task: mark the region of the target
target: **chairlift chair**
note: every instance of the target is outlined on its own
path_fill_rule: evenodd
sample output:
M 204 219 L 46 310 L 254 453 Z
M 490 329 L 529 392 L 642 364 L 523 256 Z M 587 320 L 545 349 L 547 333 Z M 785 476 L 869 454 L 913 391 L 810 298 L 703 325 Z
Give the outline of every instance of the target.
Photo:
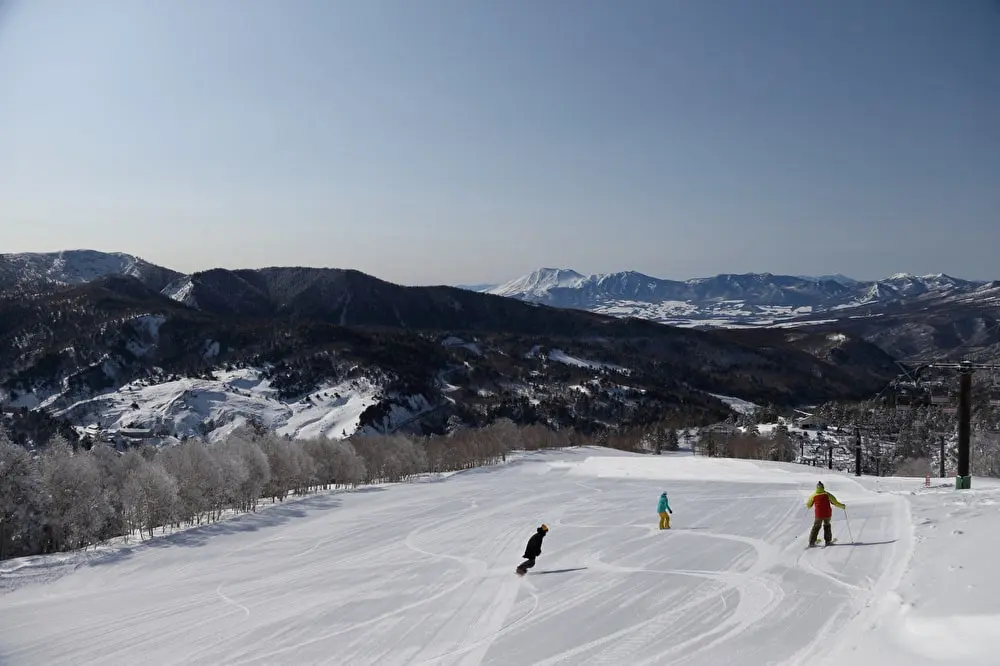
M 931 389 L 930 403 L 936 405 L 947 405 L 953 400 L 950 392 L 946 387 L 938 385 Z
M 894 401 L 896 411 L 905 413 L 920 405 L 925 403 L 926 397 L 924 389 L 917 382 L 898 382 L 894 387 Z

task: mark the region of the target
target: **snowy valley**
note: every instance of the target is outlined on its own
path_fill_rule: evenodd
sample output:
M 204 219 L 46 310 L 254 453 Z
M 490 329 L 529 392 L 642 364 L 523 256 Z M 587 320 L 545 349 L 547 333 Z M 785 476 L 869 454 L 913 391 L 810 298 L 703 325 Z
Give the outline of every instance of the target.
M 401 287 L 351 270 L 293 268 L 239 271 L 216 270 L 172 279 L 160 290 L 145 278 L 151 271 L 132 271 L 142 260 L 114 255 L 107 257 L 100 270 L 125 272 L 94 277 L 89 252 L 12 258 L 52 281 L 47 289 L 10 288 L 0 299 L 0 407 L 14 421 L 17 441 L 42 443 L 65 421 L 92 439 L 110 438 L 120 444 L 149 440 L 168 442 L 199 435 L 216 440 L 243 423 L 259 424 L 289 436 L 321 434 L 342 439 L 358 431 L 441 433 L 449 423 L 477 427 L 502 416 L 523 424 L 539 422 L 591 432 L 676 419 L 695 425 L 725 418 L 728 409 L 711 394 L 731 395 L 760 403 L 795 404 L 864 397 L 879 389 L 897 370 L 891 356 L 855 336 L 773 331 L 711 333 L 568 309 L 543 307 L 518 300 L 448 287 Z M 576 390 L 597 380 L 597 389 Z

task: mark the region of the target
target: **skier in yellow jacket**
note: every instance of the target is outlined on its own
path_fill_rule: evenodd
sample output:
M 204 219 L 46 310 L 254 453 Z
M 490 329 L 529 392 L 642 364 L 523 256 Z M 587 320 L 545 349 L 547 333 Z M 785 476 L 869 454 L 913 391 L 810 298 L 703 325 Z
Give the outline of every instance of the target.
M 816 490 L 806 501 L 806 508 L 814 508 L 815 516 L 808 543 L 810 548 L 818 544 L 818 536 L 821 524 L 824 529 L 825 545 L 829 546 L 833 541 L 831 522 L 832 514 L 832 505 L 845 510 L 847 506 L 838 501 L 834 495 L 826 491 L 822 482 L 817 482 Z

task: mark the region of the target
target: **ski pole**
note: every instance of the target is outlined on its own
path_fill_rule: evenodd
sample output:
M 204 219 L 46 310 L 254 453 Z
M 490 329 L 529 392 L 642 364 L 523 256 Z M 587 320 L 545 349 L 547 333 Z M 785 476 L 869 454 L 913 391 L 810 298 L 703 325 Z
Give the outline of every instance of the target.
M 848 513 L 846 507 L 844 510 L 845 515 L 845 519 L 847 526 L 849 534 L 850 539 L 852 544 L 854 543 L 854 540 L 851 529 L 850 524 Z

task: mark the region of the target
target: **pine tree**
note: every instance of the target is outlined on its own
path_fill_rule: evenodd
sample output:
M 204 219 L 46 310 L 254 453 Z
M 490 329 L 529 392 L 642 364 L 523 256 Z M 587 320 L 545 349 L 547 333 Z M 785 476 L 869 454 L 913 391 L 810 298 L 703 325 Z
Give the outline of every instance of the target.
M 667 432 L 666 445 L 667 451 L 677 451 L 680 447 L 678 431 L 675 428 L 670 428 Z

